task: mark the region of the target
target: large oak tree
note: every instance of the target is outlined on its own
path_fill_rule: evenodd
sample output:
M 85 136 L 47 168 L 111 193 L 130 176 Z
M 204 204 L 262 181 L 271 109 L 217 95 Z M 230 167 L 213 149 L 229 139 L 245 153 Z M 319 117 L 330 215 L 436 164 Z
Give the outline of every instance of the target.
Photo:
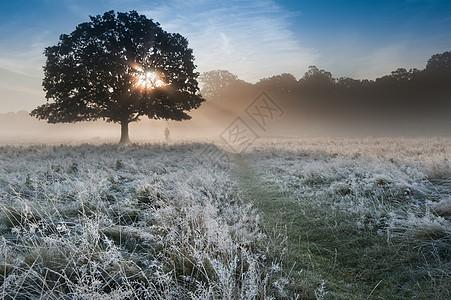
M 142 115 L 152 119 L 186 120 L 191 118 L 186 112 L 199 106 L 205 100 L 200 96 L 192 49 L 188 48 L 188 40 L 179 34 L 165 32 L 159 24 L 134 11 L 123 13 L 111 11 L 101 16 L 90 17 L 90 22 L 82 23 L 70 34 L 61 35 L 58 44 L 45 49 L 46 61 L 44 72 L 43 86 L 46 93 L 47 103 L 34 109 L 30 114 L 40 119 L 44 119 L 51 123 L 90 121 L 102 119 L 108 122 L 121 123 L 121 143 L 129 143 L 128 123 L 138 121 Z

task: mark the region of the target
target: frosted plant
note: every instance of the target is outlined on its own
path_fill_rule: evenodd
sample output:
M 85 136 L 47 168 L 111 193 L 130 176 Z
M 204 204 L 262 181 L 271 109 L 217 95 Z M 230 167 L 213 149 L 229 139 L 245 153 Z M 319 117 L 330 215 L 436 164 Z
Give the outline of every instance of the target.
M 320 285 L 319 286 L 315 291 L 315 296 L 317 300 L 322 300 L 328 293 L 328 291 L 326 289 L 326 285 L 324 280 L 322 280 Z

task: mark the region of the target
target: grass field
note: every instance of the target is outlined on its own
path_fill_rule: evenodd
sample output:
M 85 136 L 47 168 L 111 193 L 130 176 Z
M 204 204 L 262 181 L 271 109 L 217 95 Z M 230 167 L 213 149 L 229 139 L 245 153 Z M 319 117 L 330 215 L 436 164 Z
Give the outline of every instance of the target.
M 451 251 L 451 166 L 451 139 L 432 138 L 303 138 L 261 139 L 243 154 L 230 154 L 209 143 L 135 144 L 125 148 L 114 145 L 0 146 L 0 267 L 1 299 L 134 299 L 404 299 L 450 299 Z

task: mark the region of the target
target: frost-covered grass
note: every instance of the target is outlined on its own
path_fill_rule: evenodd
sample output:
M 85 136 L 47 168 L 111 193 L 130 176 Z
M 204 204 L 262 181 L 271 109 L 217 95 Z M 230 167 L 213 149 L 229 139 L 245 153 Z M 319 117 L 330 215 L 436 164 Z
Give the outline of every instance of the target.
M 194 143 L 174 145 L 133 145 L 125 148 L 111 145 L 0 147 L 0 234 L 0 299 L 44 298 L 49 299 L 71 298 L 82 299 L 181 299 L 185 298 L 196 299 L 218 298 L 225 299 L 248 299 L 278 297 L 283 291 L 279 284 L 274 284 L 284 275 L 267 260 L 266 236 L 260 231 L 258 217 L 249 204 L 244 204 L 230 175 L 230 165 L 224 162 L 206 159 L 202 156 L 207 145 Z
M 260 198 L 259 207 L 268 217 L 263 221 L 287 233 L 288 246 L 284 264 L 293 265 L 293 270 L 298 273 L 297 288 L 303 298 L 360 298 L 370 297 L 393 298 L 424 298 L 441 299 L 450 298 L 451 266 L 451 140 L 446 138 L 367 138 L 363 139 L 339 138 L 262 139 L 244 158 L 260 180 L 259 186 L 267 188 L 265 193 L 251 192 L 255 198 Z M 323 296 L 318 296 L 319 288 Z M 255 190 L 251 183 L 250 190 Z
M 248 152 L 224 159 L 217 147 L 206 143 L 147 144 L 124 147 L 104 145 L 0 147 L 0 299 L 272 299 L 385 299 L 418 298 L 445 299 L 451 297 L 449 290 L 451 270 L 451 204 L 450 177 L 451 140 L 444 138 L 285 138 L 281 139 L 260 139 Z
M 345 210 L 362 218 L 358 226 L 381 226 L 392 235 L 411 233 L 413 238 L 429 239 L 427 233 L 431 234 L 430 239 L 434 241 L 434 234 L 448 236 L 451 232 L 450 222 L 451 214 L 451 186 L 451 140 L 433 138 L 425 139 L 413 138 L 409 139 L 381 138 L 371 139 L 317 139 L 300 140 L 293 142 L 277 142 L 276 145 L 284 145 L 285 152 L 270 155 L 266 154 L 266 158 L 259 160 L 259 164 L 266 168 L 270 167 L 273 172 L 267 172 L 264 176 L 281 187 L 282 191 L 295 194 L 300 200 L 307 199 L 322 207 L 326 202 L 330 210 Z M 275 150 L 272 146 L 268 146 L 263 143 L 260 147 Z

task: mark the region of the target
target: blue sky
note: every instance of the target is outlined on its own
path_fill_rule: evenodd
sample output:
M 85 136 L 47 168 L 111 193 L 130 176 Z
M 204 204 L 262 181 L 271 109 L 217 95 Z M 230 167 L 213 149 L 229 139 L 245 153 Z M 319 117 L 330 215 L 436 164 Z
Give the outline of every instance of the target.
M 21 109 L 30 110 L 45 101 L 41 85 L 43 75 L 42 68 L 46 58 L 42 55 L 44 47 L 56 44 L 60 34 L 71 32 L 77 24 L 88 20 L 89 15 L 101 14 L 109 10 L 124 11 L 135 10 L 159 22 L 166 31 L 180 33 L 188 38 L 194 51 L 199 72 L 217 69 L 227 69 L 245 81 L 254 82 L 261 78 L 288 72 L 300 78 L 311 64 L 331 72 L 336 77 L 344 76 L 373 79 L 386 74 L 399 67 L 423 69 L 429 56 L 451 50 L 451 0 L 359 1 L 341 0 L 331 1 L 245 0 L 225 1 L 199 0 L 169 0 L 163 1 L 141 0 L 78 0 L 13 0 L 0 3 L 0 112 L 17 111 Z

